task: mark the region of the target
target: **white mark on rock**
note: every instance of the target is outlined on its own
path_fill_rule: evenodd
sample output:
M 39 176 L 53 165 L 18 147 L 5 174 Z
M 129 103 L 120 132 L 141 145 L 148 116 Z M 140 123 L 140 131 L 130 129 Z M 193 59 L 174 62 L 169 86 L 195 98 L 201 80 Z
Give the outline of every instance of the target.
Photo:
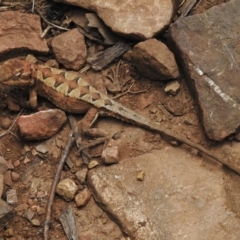
M 208 83 L 210 87 L 212 87 L 215 92 L 227 103 L 233 104 L 232 105 L 233 107 L 237 107 L 238 103 L 237 105 L 236 101 L 227 94 L 223 92 L 221 88 L 210 78 L 203 73 L 203 72 L 199 67 L 193 66 L 194 70 L 196 71 L 199 76 L 203 76 L 204 80 Z M 238 108 L 240 109 L 239 105 Z

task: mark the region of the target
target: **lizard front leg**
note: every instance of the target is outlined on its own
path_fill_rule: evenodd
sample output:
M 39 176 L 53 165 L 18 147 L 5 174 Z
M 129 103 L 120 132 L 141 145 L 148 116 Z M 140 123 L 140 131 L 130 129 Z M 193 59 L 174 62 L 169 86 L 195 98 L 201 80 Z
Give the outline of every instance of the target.
M 29 100 L 24 103 L 27 108 L 36 109 L 38 104 L 37 103 L 37 92 L 35 88 L 33 87 L 29 89 Z

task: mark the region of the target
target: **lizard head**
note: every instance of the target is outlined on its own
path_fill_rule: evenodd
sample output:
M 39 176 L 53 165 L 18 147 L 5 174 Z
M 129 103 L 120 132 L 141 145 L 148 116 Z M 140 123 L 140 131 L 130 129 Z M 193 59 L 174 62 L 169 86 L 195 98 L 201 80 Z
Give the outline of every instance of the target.
M 15 58 L 6 61 L 2 64 L 0 66 L 0 84 L 11 86 L 23 87 L 26 86 L 32 86 L 34 83 L 32 78 L 31 77 L 32 70 L 31 63 L 28 62 L 20 59 Z

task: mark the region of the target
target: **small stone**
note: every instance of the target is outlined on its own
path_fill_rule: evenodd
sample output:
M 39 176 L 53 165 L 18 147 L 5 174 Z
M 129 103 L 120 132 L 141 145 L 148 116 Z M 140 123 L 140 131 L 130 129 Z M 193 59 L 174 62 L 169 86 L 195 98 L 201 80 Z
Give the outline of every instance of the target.
M 17 205 L 18 203 L 18 201 L 16 189 L 12 189 L 6 192 L 6 202 L 10 205 Z
M 18 167 L 20 164 L 20 160 L 16 160 L 13 164 L 14 167 Z
M 90 199 L 91 197 L 91 192 L 87 189 L 89 188 L 84 188 L 82 191 L 75 196 L 75 201 L 78 207 L 82 207 L 86 205 Z
M 142 181 L 144 180 L 145 176 L 145 172 L 144 171 L 140 171 L 137 175 L 137 180 Z
M 8 228 L 3 234 L 4 237 L 9 238 L 14 236 L 14 232 L 13 228 Z
M 1 120 L 1 127 L 6 130 L 7 129 L 11 126 L 12 122 L 12 120 L 8 117 L 3 117 Z
M 31 158 L 30 160 L 27 156 L 25 157 L 23 162 L 25 163 L 23 164 L 27 164 L 27 163 L 31 162 Z
M 41 222 L 37 219 L 32 219 L 31 222 L 32 225 L 37 227 L 41 225 Z
M 39 215 L 45 214 L 46 211 L 44 207 L 40 207 L 38 208 L 37 209 L 38 216 Z
M 20 176 L 17 172 L 12 171 L 11 174 L 12 181 L 15 182 L 19 180 Z
M 168 95 L 173 95 L 173 96 L 177 95 L 177 94 L 180 90 L 180 85 L 178 81 L 170 81 L 172 82 L 168 82 L 164 90 Z
M 14 165 L 13 165 L 11 160 L 9 160 L 7 161 L 8 169 L 9 170 L 13 170 L 14 169 Z
M 31 150 L 29 146 L 28 145 L 24 145 L 24 148 L 25 152 L 30 152 Z
M 36 146 L 35 149 L 39 152 L 43 154 L 44 154 L 48 153 L 48 149 L 46 145 L 44 144 L 40 144 Z
M 78 189 L 78 188 L 74 181 L 69 178 L 68 178 L 61 180 L 58 184 L 56 190 L 57 193 L 61 196 L 67 201 L 71 201 L 75 196 Z
M 82 169 L 76 172 L 75 175 L 79 182 L 82 184 L 85 182 L 86 177 L 88 170 L 89 169 L 86 168 Z
M 35 214 L 31 209 L 27 209 L 24 213 L 24 217 L 29 220 L 33 219 L 33 218 Z
M 7 170 L 4 175 L 4 182 L 6 185 L 11 187 L 13 184 L 12 178 L 11 175 L 11 171 L 9 170 Z
M 94 160 L 93 159 L 90 163 L 89 161 L 88 168 L 91 169 L 99 165 L 98 161 Z
M 103 150 L 102 154 L 102 158 L 104 163 L 106 164 L 110 164 L 119 163 L 119 154 L 118 147 L 116 146 L 108 146 Z

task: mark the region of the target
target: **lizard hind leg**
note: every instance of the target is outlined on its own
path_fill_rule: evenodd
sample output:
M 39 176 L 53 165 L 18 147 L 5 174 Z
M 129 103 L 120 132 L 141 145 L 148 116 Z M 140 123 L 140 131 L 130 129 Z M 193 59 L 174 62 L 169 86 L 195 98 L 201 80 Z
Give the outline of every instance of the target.
M 105 131 L 99 128 L 91 128 L 91 127 L 97 119 L 98 115 L 98 109 L 94 107 L 91 107 L 87 112 L 82 120 L 79 122 L 79 126 L 78 126 L 81 132 L 94 137 L 106 137 L 109 135 Z

